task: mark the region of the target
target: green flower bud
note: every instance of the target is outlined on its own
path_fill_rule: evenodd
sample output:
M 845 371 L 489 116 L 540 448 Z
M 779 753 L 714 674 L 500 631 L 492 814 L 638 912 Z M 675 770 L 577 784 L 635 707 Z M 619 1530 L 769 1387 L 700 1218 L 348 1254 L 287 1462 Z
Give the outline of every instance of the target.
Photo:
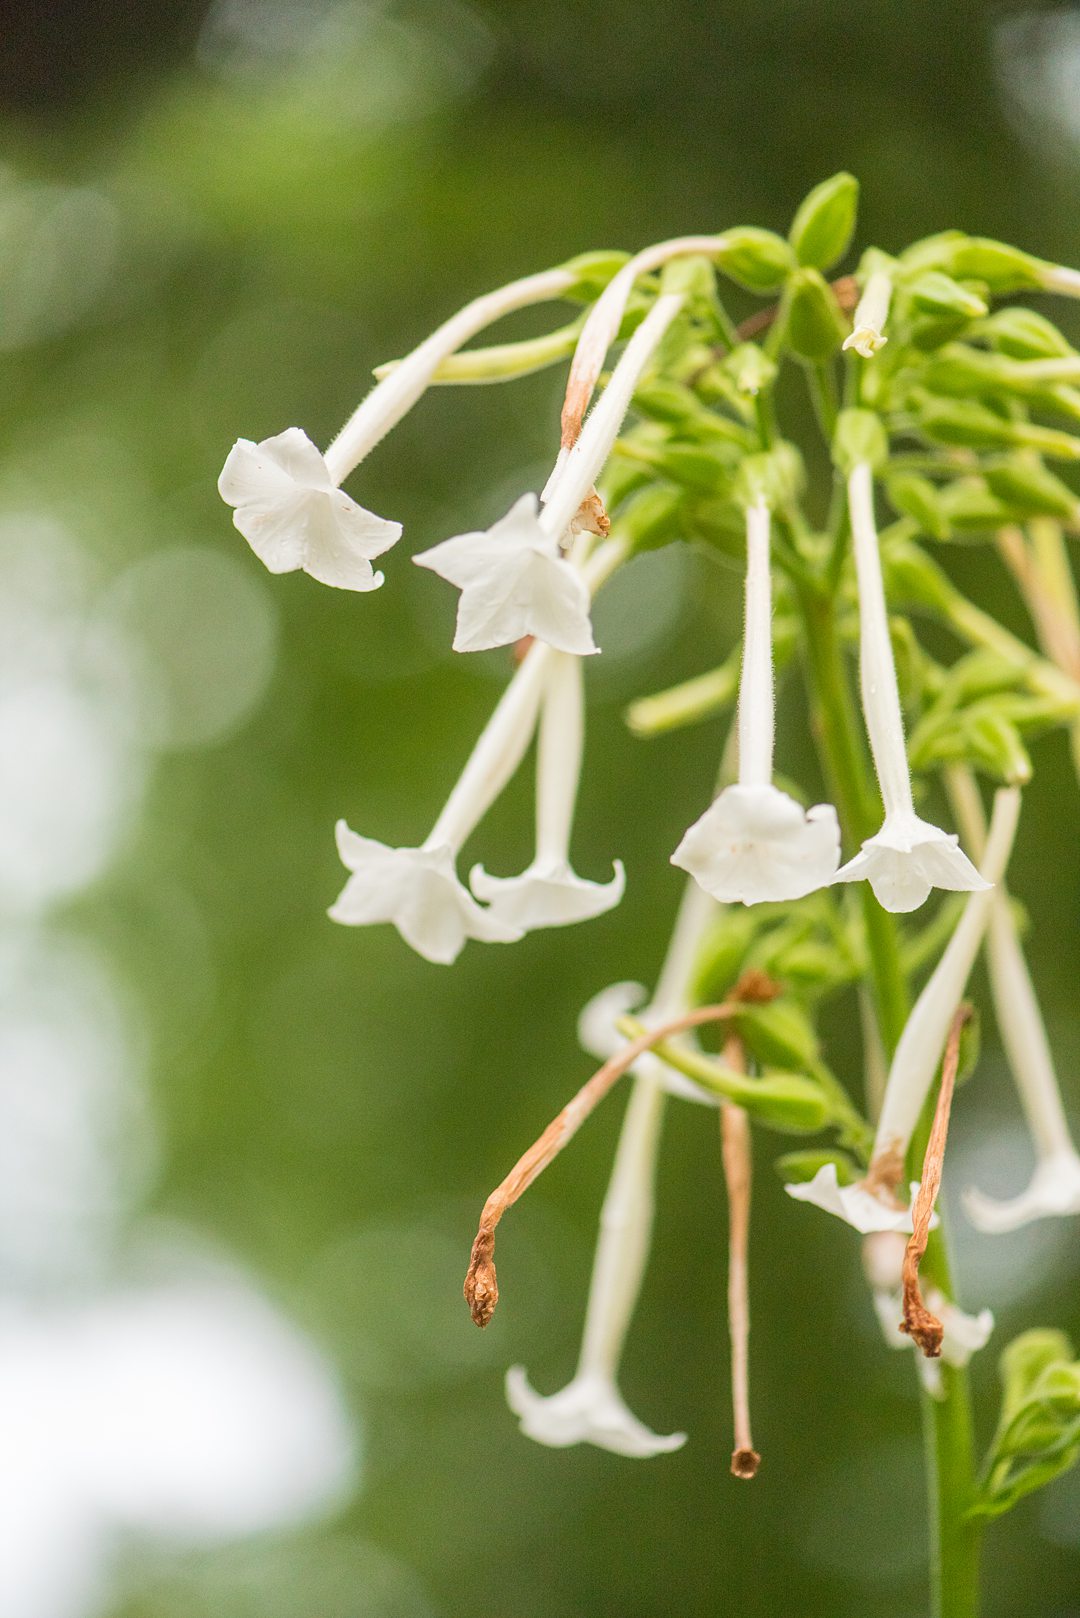
M 948 539 L 949 525 L 943 510 L 938 488 L 928 479 L 914 473 L 899 472 L 886 477 L 886 491 L 890 502 L 899 514 L 910 516 L 928 536 L 940 540 Z
M 701 405 L 692 390 L 679 382 L 658 378 L 639 386 L 634 393 L 633 404 L 634 411 L 650 420 L 673 426 L 680 426 L 697 418 L 702 414 Z
M 999 1360 L 999 1373 L 1003 1386 L 1003 1405 L 1010 1413 L 1020 1406 L 1042 1374 L 1057 1364 L 1069 1365 L 1074 1359 L 1074 1352 L 1071 1342 L 1064 1332 L 1049 1328 L 1035 1328 L 1020 1334 L 1003 1351 Z
M 742 343 L 731 351 L 721 362 L 721 370 L 732 382 L 738 394 L 753 397 L 772 385 L 777 373 L 776 365 L 763 349 L 753 343 Z
M 1033 771 L 1030 757 L 1015 726 L 1008 720 L 991 711 L 984 711 L 971 717 L 966 727 L 966 739 L 969 745 L 971 761 L 1005 785 L 1026 785 L 1031 779 Z
M 746 457 L 740 467 L 733 486 L 733 496 L 744 509 L 763 501 L 773 510 L 789 505 L 799 497 L 805 482 L 805 471 L 801 453 L 791 441 L 781 440 L 770 451 Z
M 723 232 L 723 244 L 715 256 L 715 262 L 730 279 L 750 291 L 765 294 L 778 290 L 797 263 L 791 245 L 774 233 L 757 227 L 741 226 Z
M 848 248 L 855 228 L 859 191 L 858 181 L 849 173 L 840 172 L 813 188 L 798 208 L 789 233 L 789 238 L 799 264 L 825 270 L 842 257 Z
M 579 254 L 564 263 L 559 267 L 575 276 L 574 284 L 562 295 L 570 301 L 592 302 L 597 298 L 617 272 L 629 261 L 630 254 L 619 250 L 600 250 Z
M 1075 493 L 1037 460 L 1016 456 L 985 467 L 984 475 L 991 492 L 1019 517 L 1046 515 L 1071 520 L 1076 518 L 1080 503 Z
M 988 306 L 982 297 L 970 287 L 938 271 L 926 271 L 905 284 L 906 295 L 914 309 L 929 315 L 957 315 L 967 319 L 975 319 L 987 314 Z
M 859 1167 L 848 1153 L 833 1149 L 807 1149 L 784 1154 L 775 1160 L 774 1167 L 785 1184 L 809 1183 L 822 1168 L 830 1164 L 835 1166 L 839 1185 L 843 1186 L 855 1184 L 861 1176 Z
M 955 480 L 941 489 L 939 497 L 941 514 L 949 528 L 978 533 L 996 530 L 1012 519 L 1015 513 L 995 496 L 981 477 L 973 476 Z
M 804 267 L 791 276 L 785 295 L 784 338 L 787 347 L 800 358 L 815 364 L 826 362 L 838 352 L 847 333 L 848 328 L 833 293 L 818 270 Z
M 716 270 L 713 261 L 704 255 L 688 255 L 669 260 L 664 266 L 661 273 L 661 292 L 665 294 L 680 294 L 690 300 L 712 300 L 716 293 Z
M 857 464 L 868 463 L 876 472 L 886 464 L 888 457 L 888 436 L 881 420 L 875 413 L 862 409 L 845 409 L 840 412 L 832 442 L 831 451 L 833 462 L 846 478 Z
M 957 280 L 972 279 L 985 283 L 991 295 L 997 296 L 1016 291 L 1041 287 L 1052 265 L 1013 246 L 987 238 L 971 237 L 959 232 L 948 232 L 917 244 L 901 256 L 905 267 L 937 270 Z
M 1053 459 L 1080 460 L 1080 439 L 1055 429 L 1006 418 L 975 402 L 928 397 L 915 404 L 920 431 L 932 441 L 950 445 L 986 449 L 1010 447 L 1031 447 Z
M 820 1087 L 812 1081 L 798 1074 L 771 1072 L 758 1079 L 748 1078 L 718 1061 L 684 1047 L 661 1042 L 654 1047 L 655 1054 L 708 1091 L 743 1108 L 751 1118 L 772 1129 L 792 1133 L 816 1133 L 825 1126 L 829 1116 L 829 1108 Z M 632 1019 L 620 1019 L 619 1031 L 629 1032 Z
M 958 592 L 942 569 L 911 541 L 895 540 L 887 547 L 883 547 L 882 560 L 887 590 L 891 600 L 922 606 L 934 611 L 947 614 L 954 605 Z
M 692 1001 L 706 1003 L 722 1000 L 737 980 L 743 968 L 747 951 L 760 926 L 760 916 L 755 916 L 751 910 L 740 911 L 730 909 L 722 911 L 707 932 L 698 950 L 690 993 Z M 741 663 L 741 647 L 736 647 L 734 659 L 737 668 Z
M 810 1020 L 801 1006 L 789 999 L 781 998 L 765 1004 L 746 1004 L 732 1020 L 735 1029 L 756 1061 L 765 1066 L 812 1070 L 820 1058 L 820 1045 Z
M 999 310 L 980 323 L 977 334 L 987 340 L 992 347 L 1012 358 L 1027 359 L 1066 357 L 1075 352 L 1067 340 L 1054 324 L 1044 316 L 1028 309 L 1017 306 Z

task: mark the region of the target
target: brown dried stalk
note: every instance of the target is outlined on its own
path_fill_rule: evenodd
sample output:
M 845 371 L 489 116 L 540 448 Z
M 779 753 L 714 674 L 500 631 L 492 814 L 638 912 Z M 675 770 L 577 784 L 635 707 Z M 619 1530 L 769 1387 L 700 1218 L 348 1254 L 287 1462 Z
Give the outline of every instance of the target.
M 731 1019 L 750 999 L 774 998 L 780 987 L 760 973 L 762 981 L 746 986 L 743 980 L 726 1003 L 696 1008 L 631 1041 L 594 1074 L 548 1126 L 488 1198 L 483 1209 L 464 1285 L 464 1294 L 475 1323 L 481 1328 L 489 1324 L 499 1297 L 494 1257 L 495 1231 L 501 1218 L 559 1153 L 617 1081 L 652 1046 L 698 1025 Z
M 905 1251 L 902 1270 L 903 1292 L 903 1319 L 898 1329 L 912 1337 L 927 1358 L 940 1358 L 944 1329 L 940 1320 L 927 1308 L 922 1297 L 919 1278 L 919 1265 L 926 1250 L 934 1204 L 940 1187 L 946 1141 L 959 1057 L 961 1031 L 972 1014 L 971 1005 L 964 1004 L 957 1009 L 951 1024 L 943 1061 L 941 1082 L 929 1140 L 925 1154 L 920 1187 L 912 1211 L 913 1230 Z
M 753 1446 L 750 1423 L 748 1350 L 750 1325 L 748 1282 L 748 1246 L 752 1172 L 751 1133 L 749 1122 L 742 1109 L 722 1101 L 720 1109 L 722 1153 L 729 1212 L 728 1267 L 728 1299 L 734 1439 L 735 1445 L 731 1460 L 731 1473 L 742 1480 L 754 1477 L 761 1462 Z M 745 1072 L 745 1054 L 742 1040 L 732 1034 L 724 1044 L 725 1063 L 740 1072 Z

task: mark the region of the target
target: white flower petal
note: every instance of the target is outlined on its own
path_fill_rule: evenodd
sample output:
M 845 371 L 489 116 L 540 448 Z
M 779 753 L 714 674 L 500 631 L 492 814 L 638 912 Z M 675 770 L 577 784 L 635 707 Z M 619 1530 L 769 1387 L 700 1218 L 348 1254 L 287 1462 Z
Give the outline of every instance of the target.
M 424 958 L 441 965 L 454 962 L 468 937 L 487 942 L 514 942 L 523 934 L 480 907 L 457 877 L 452 850 L 447 846 L 396 849 L 355 835 L 343 821 L 337 827 L 338 849 L 352 874 L 328 915 L 344 925 L 365 925 L 388 922 L 396 926 L 403 939 Z
M 843 1187 L 839 1185 L 835 1163 L 830 1162 L 822 1166 L 811 1181 L 789 1184 L 784 1188 L 793 1199 L 812 1204 L 838 1217 L 862 1234 L 889 1231 L 912 1232 L 911 1207 L 899 1207 L 867 1188 L 863 1182 Z M 918 1184 L 910 1186 L 912 1202 L 917 1194 Z M 937 1214 L 932 1217 L 931 1228 L 937 1226 Z
M 302 569 L 323 583 L 364 592 L 378 587 L 383 577 L 372 570 L 370 560 L 390 548 L 401 536 L 400 524 L 389 522 L 362 508 L 334 484 L 321 453 L 300 429 L 294 428 L 258 444 L 239 439 L 227 459 L 217 485 L 224 501 L 234 507 L 234 523 L 267 567 L 277 573 Z
M 868 880 L 881 906 L 894 913 L 909 913 L 923 904 L 934 887 L 954 891 L 985 891 L 990 887 L 958 845 L 958 838 L 907 812 L 887 817 L 880 832 L 865 841 L 859 854 L 834 874 L 834 882 Z
M 646 1025 L 660 1021 L 650 1006 L 640 1009 L 648 992 L 643 985 L 631 982 L 619 982 L 602 989 L 587 1002 L 579 1015 L 577 1030 L 579 1044 L 586 1052 L 604 1063 L 625 1046 L 627 1040 L 618 1030 L 617 1021 L 630 1013 Z M 628 1071 L 635 1076 L 649 1079 L 677 1097 L 712 1107 L 719 1107 L 719 1099 L 650 1053 L 644 1053 Z M 669 1011 L 666 1017 L 673 1018 L 677 1013 Z
M 579 1373 L 564 1389 L 549 1397 L 539 1395 L 531 1386 L 523 1366 L 513 1366 L 506 1374 L 506 1397 L 511 1410 L 518 1416 L 523 1434 L 555 1449 L 585 1442 L 626 1457 L 644 1458 L 679 1449 L 686 1442 L 686 1434 L 657 1435 L 637 1419 L 626 1406 L 613 1381 L 597 1372 Z
M 992 1198 L 975 1189 L 965 1191 L 962 1198 L 965 1210 L 972 1224 L 985 1233 L 998 1234 L 1009 1232 L 1040 1218 L 1080 1214 L 1080 1157 L 1069 1151 L 1039 1160 L 1027 1189 L 1013 1198 L 1002 1200 Z
M 697 822 L 690 827 L 670 859 L 688 872 L 718 901 L 750 903 L 797 899 L 831 882 L 839 859 L 839 830 L 834 807 L 822 803 L 806 811 L 792 798 L 775 787 L 732 785 L 723 790 Z
M 935 1288 L 931 1288 L 925 1295 L 926 1306 L 941 1322 L 943 1329 L 940 1360 L 956 1368 L 963 1368 L 969 1363 L 972 1356 L 986 1345 L 994 1328 L 994 1315 L 986 1307 L 975 1316 L 966 1312 Z M 902 1296 L 899 1290 L 874 1290 L 873 1303 L 886 1345 L 893 1349 L 915 1348 L 915 1342 L 899 1329 L 903 1314 Z M 929 1390 L 937 1398 L 941 1391 L 939 1374 L 925 1380 Z M 928 1361 L 919 1353 L 920 1371 L 926 1362 L 934 1372 L 939 1370 L 935 1361 Z
M 520 877 L 496 878 L 487 874 L 482 865 L 475 865 L 470 875 L 470 885 L 476 897 L 490 905 L 490 913 L 523 932 L 585 921 L 613 909 L 620 901 L 625 888 L 625 872 L 621 860 L 613 862 L 614 876 L 606 884 L 579 878 L 565 861 L 536 860 Z
M 852 349 L 864 358 L 870 359 L 886 345 L 888 339 L 881 331 L 869 325 L 859 325 L 845 339 L 842 345 L 844 351 Z
M 416 563 L 439 574 L 461 590 L 453 649 L 466 653 L 511 644 L 528 634 L 561 651 L 581 656 L 596 653 L 589 616 L 589 591 L 579 570 L 559 554 L 556 542 L 547 535 L 539 520 L 536 495 L 522 496 L 507 514 L 487 531 L 459 535 L 413 558 Z

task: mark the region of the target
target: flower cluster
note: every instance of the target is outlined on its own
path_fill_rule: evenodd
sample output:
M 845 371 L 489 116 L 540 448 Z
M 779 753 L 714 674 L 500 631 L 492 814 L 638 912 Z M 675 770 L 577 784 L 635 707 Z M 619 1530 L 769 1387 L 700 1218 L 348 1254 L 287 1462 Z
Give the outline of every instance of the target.
M 829 282 L 823 273 L 847 252 L 855 222 L 856 182 L 839 174 L 805 199 L 786 239 L 749 226 L 663 242 L 635 254 L 592 253 L 474 300 L 380 379 L 324 455 L 298 427 L 231 450 L 218 484 L 240 531 L 267 567 L 364 593 L 384 582 L 371 564 L 399 541 L 402 527 L 365 510 L 340 486 L 430 385 L 509 379 L 568 357 L 570 368 L 549 478 L 486 528 L 443 539 L 413 557 L 458 590 L 454 651 L 516 648 L 518 665 L 425 840 L 400 848 L 337 825 L 338 851 L 350 874 L 329 915 L 349 927 L 388 922 L 428 961 L 452 963 L 468 938 L 496 944 L 600 916 L 620 903 L 627 876 L 615 856 L 606 881 L 578 876 L 569 857 L 583 759 L 586 667 L 597 652 L 591 598 L 637 552 L 681 540 L 736 563 L 743 576 L 743 636 L 718 667 L 634 707 L 638 733 L 670 731 L 735 707 L 716 794 L 667 856 L 690 877 L 655 990 L 623 982 L 593 993 L 580 1017 L 579 1040 L 603 1065 L 487 1202 L 466 1289 L 484 1325 L 496 1301 L 494 1225 L 625 1071 L 634 1084 L 601 1221 L 578 1371 L 561 1393 L 540 1395 L 519 1366 L 507 1374 L 507 1397 L 528 1436 L 558 1447 L 585 1441 L 634 1457 L 678 1448 L 684 1434 L 657 1435 L 626 1408 L 617 1374 L 648 1256 L 663 1109 L 671 1096 L 719 1108 L 730 1215 L 730 1291 L 736 1475 L 751 1476 L 758 1460 L 749 1436 L 746 1274 L 750 1187 L 749 1125 L 830 1138 L 781 1160 L 790 1197 L 834 1214 L 862 1234 L 871 1293 L 890 1340 L 924 1345 L 929 1391 L 941 1397 L 992 1328 L 990 1313 L 964 1313 L 931 1238 L 954 1080 L 965 1059 L 960 1010 L 979 951 L 985 947 L 995 1014 L 1038 1154 L 1030 1187 L 1006 1202 L 970 1189 L 964 1205 L 981 1230 L 1007 1231 L 1036 1216 L 1080 1212 L 1080 1168 L 1004 878 L 1032 768 L 1027 738 L 1056 725 L 1070 728 L 1080 769 L 1080 613 L 1061 583 L 1063 529 L 1080 521 L 1080 497 L 1045 462 L 1080 461 L 1080 356 L 1046 317 L 1008 299 L 1032 289 L 1080 296 L 1080 276 L 1003 244 L 948 231 L 892 256 L 871 248 L 852 276 Z M 458 858 L 536 739 L 536 853 L 521 875 L 494 875 L 477 862 L 463 881 Z M 954 585 L 929 548 L 959 535 L 996 546 L 1015 576 L 1040 636 L 1038 650 L 1018 640 Z M 776 701 L 799 671 L 829 803 L 775 775 Z M 776 382 L 786 369 L 804 382 L 834 468 L 832 500 L 806 503 L 803 451 L 786 433 Z M 853 1092 L 829 1066 L 816 1029 L 821 1006 L 846 995 L 864 1031 L 864 1090 Z M 580 317 L 542 337 L 483 349 L 465 345 L 507 312 L 560 298 L 581 306 Z M 938 632 L 924 645 L 908 612 L 947 630 L 961 652 L 943 665 Z M 902 1298 L 907 1331 L 914 1297 L 933 1328 L 896 1339 Z M 752 293 L 768 304 L 737 324 L 728 305 Z M 929 921 L 909 920 L 937 890 L 944 894 Z M 929 1144 L 922 1120 L 942 1072 Z M 950 803 L 963 838 L 939 825 Z M 993 790 L 988 828 L 978 776 Z

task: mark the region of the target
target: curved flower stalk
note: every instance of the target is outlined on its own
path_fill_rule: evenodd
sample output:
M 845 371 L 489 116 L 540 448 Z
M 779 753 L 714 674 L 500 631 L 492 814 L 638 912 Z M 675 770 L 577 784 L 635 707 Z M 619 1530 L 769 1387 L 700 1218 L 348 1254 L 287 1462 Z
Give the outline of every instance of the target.
M 566 552 L 573 525 L 609 455 L 644 367 L 682 304 L 681 294 L 661 295 L 625 349 L 609 383 L 552 486 L 543 509 L 534 493 L 526 494 L 489 530 L 458 535 L 413 558 L 416 563 L 439 574 L 461 590 L 453 648 L 462 652 L 489 649 L 531 635 L 556 649 L 579 656 L 597 652 L 589 616 L 589 596 L 578 565 Z
M 1080 1161 L 1065 1114 L 1046 1029 L 1018 933 L 1007 891 L 1003 885 L 994 891 L 986 944 L 990 981 L 996 1019 L 1035 1148 L 1036 1164 L 1029 1186 L 1015 1197 L 1000 1201 L 973 1188 L 965 1191 L 962 1202 L 973 1225 L 987 1233 L 998 1234 L 1012 1231 L 1039 1218 L 1080 1214 Z M 984 835 L 981 806 L 971 773 L 954 768 L 949 775 L 949 789 L 970 846 L 977 848 Z
M 958 839 L 919 817 L 915 810 L 905 745 L 902 712 L 890 636 L 873 506 L 873 480 L 870 465 L 861 461 L 851 471 L 848 488 L 860 611 L 860 674 L 863 712 L 886 815 L 881 830 L 863 843 L 861 851 L 835 874 L 835 882 L 868 880 L 880 904 L 891 912 L 905 913 L 921 907 L 934 887 L 955 891 L 977 891 L 986 884 L 959 846 Z
M 839 864 L 839 830 L 835 808 L 823 803 L 806 810 L 772 783 L 774 736 L 774 704 L 769 553 L 770 511 L 762 501 L 747 510 L 747 566 L 745 596 L 745 633 L 738 713 L 739 763 L 738 782 L 723 789 L 702 816 L 688 829 L 671 858 L 719 902 L 747 904 L 798 899 L 830 883 Z
M 401 536 L 401 525 L 376 516 L 346 495 L 339 486 L 423 395 L 444 360 L 480 331 L 515 309 L 562 296 L 574 283 L 574 274 L 564 269 L 554 269 L 521 279 L 472 301 L 443 324 L 371 390 L 323 455 L 301 429 L 294 427 L 258 443 L 239 438 L 227 458 L 217 486 L 224 501 L 234 508 L 233 523 L 272 573 L 302 570 L 323 583 L 357 591 L 370 591 L 383 583 L 383 575 L 374 571 L 370 562 L 393 546 Z
M 993 885 L 1002 881 L 1014 841 L 1020 806 L 1019 788 L 998 789 L 983 863 L 979 889 L 972 894 L 942 956 L 915 1003 L 893 1056 L 867 1175 L 853 1186 L 839 1186 L 834 1164 L 826 1164 L 809 1183 L 786 1186 L 789 1195 L 825 1209 L 864 1233 L 911 1230 L 911 1212 L 896 1199 L 907 1150 L 943 1054 L 952 1019 L 962 998 L 990 916 Z
M 853 316 L 853 329 L 841 345 L 844 350 L 852 349 L 865 359 L 870 359 L 886 345 L 888 339 L 884 332 L 892 295 L 892 276 L 888 270 L 880 269 L 871 272 Z
M 488 942 L 513 942 L 523 937 L 522 930 L 480 906 L 457 876 L 456 861 L 459 850 L 517 770 L 533 737 L 553 654 L 539 641 L 530 648 L 493 712 L 431 832 L 419 847 L 394 848 L 356 834 L 341 820 L 336 828 L 339 854 L 352 874 L 328 915 L 345 926 L 393 922 L 407 943 L 425 958 L 442 965 L 454 962 L 469 937 Z M 623 543 L 614 538 L 598 549 L 583 567 L 582 582 L 587 595 L 599 588 L 626 555 Z
M 654 1215 L 656 1167 L 666 1090 L 709 1100 L 657 1058 L 645 1054 L 632 1066 L 635 1083 L 624 1119 L 611 1180 L 603 1204 L 578 1368 L 570 1384 L 551 1397 L 536 1393 L 521 1365 L 510 1368 L 506 1381 L 507 1399 L 527 1436 L 555 1448 L 587 1441 L 621 1455 L 644 1457 L 677 1449 L 685 1442 L 685 1434 L 656 1435 L 628 1410 L 617 1387 L 618 1366 L 646 1267 Z M 651 1006 L 641 1020 L 659 1025 L 687 1010 L 695 961 L 702 937 L 716 910 L 712 903 L 693 882 L 688 882 Z M 582 1010 L 578 1036 L 585 1050 L 604 1062 L 626 1043 L 615 1029 L 615 1018 L 628 1008 L 624 995 L 609 1017 L 604 1001 L 616 990 L 633 990 L 630 1003 L 637 1004 L 646 990 L 626 983 L 601 992 Z
M 537 763 L 536 854 L 529 868 L 516 878 L 494 878 L 480 865 L 474 866 L 469 879 L 473 894 L 490 905 L 489 914 L 524 933 L 537 929 L 572 924 L 604 913 L 619 904 L 626 884 L 622 861 L 615 860 L 612 879 L 604 884 L 579 878 L 569 864 L 569 844 L 581 769 L 584 726 L 583 672 L 580 658 L 554 652 L 549 663 L 540 718 Z

